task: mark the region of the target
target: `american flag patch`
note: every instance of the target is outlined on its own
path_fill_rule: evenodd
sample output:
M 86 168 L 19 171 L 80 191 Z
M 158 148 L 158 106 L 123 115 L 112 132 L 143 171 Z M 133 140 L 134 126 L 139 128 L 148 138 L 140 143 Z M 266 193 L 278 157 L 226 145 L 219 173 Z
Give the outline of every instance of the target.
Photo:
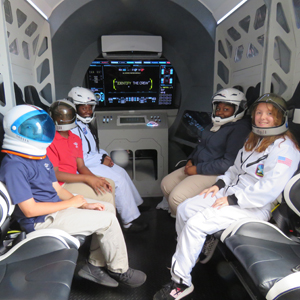
M 288 158 L 280 156 L 278 156 L 278 163 L 281 163 L 286 165 L 290 167 L 292 163 L 292 160 Z

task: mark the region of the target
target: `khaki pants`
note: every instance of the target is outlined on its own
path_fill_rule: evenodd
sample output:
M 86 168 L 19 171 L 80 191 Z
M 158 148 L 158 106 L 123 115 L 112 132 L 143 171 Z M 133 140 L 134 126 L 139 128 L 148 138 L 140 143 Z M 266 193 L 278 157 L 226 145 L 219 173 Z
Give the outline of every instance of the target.
M 106 178 L 105 179 L 111 184 L 112 188 L 112 193 L 108 192 L 101 194 L 97 195 L 93 189 L 88 185 L 84 183 L 64 183 L 63 186 L 64 188 L 73 194 L 77 195 L 78 194 L 90 199 L 107 202 L 113 204 L 115 208 L 116 207 L 115 202 L 115 184 L 113 180 Z
M 195 196 L 202 192 L 205 189 L 213 185 L 216 181 L 217 175 L 193 175 L 189 176 L 184 173 L 184 167 L 177 170 L 164 177 L 161 183 L 161 189 L 169 204 L 172 216 L 176 216 L 177 208 L 178 205 L 187 199 Z
M 75 208 L 70 208 L 47 215 L 44 223 L 35 223 L 35 230 L 50 228 L 60 229 L 72 235 L 83 235 L 85 236 L 92 235 L 92 239 L 90 247 L 90 251 L 89 262 L 96 266 L 106 266 L 110 270 L 117 273 L 125 273 L 128 269 L 128 258 L 126 246 L 121 228 L 115 214 L 115 209 L 113 205 L 109 203 L 103 203 L 105 206 L 105 211 L 101 211 Z M 85 199 L 90 203 L 98 202 L 98 201 L 91 199 Z

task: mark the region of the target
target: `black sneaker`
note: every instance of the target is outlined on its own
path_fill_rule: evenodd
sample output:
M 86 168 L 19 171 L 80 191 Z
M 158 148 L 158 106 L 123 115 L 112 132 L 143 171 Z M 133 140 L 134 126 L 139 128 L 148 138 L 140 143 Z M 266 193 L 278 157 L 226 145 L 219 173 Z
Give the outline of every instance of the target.
M 109 275 L 113 278 L 117 280 L 119 282 L 134 288 L 137 287 L 141 286 L 146 280 L 147 277 L 145 273 L 141 271 L 132 269 L 133 268 L 129 268 L 126 273 L 115 273 L 109 270 L 108 271 Z
M 207 236 L 206 240 L 204 244 L 201 252 L 199 256 L 199 262 L 203 264 L 207 263 L 211 258 L 213 255 L 219 240 L 217 239 L 212 235 L 211 236 Z
M 183 284 L 179 284 L 173 281 L 171 281 L 171 282 L 167 284 L 160 290 L 154 295 L 153 300 L 172 300 L 176 299 L 177 300 L 182 299 L 193 292 L 194 288 L 193 284 L 189 286 Z
M 123 231 L 127 233 L 136 233 L 141 232 L 147 229 L 148 228 L 148 224 L 147 223 L 134 220 L 134 222 L 133 220 L 131 226 L 127 228 L 123 227 Z
M 86 263 L 83 267 L 78 273 L 79 276 L 89 280 L 105 286 L 112 287 L 116 287 L 119 285 L 117 281 L 110 277 L 105 269 L 101 267 L 97 267 L 89 263 Z

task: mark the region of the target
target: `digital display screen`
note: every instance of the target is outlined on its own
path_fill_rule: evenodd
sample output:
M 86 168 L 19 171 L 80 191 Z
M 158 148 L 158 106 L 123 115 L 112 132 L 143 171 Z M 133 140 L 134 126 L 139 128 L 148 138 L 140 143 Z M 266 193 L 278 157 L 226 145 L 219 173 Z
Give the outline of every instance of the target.
M 145 118 L 143 117 L 120 117 L 120 124 L 145 124 Z
M 104 60 L 95 60 L 90 66 L 86 75 L 86 86 L 94 92 L 99 102 L 99 107 L 107 108 L 128 109 L 149 109 L 174 108 L 174 99 L 175 77 L 174 70 L 170 62 L 164 60 L 146 61 L 116 60 L 112 61 Z

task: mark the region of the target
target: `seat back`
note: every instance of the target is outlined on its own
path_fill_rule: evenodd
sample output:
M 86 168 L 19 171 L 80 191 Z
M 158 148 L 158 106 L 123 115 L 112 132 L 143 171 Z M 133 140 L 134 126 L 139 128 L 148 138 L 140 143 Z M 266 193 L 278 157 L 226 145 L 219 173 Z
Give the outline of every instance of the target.
M 20 105 L 25 104 L 25 102 L 23 98 L 23 94 L 21 89 L 14 81 L 14 89 L 15 95 L 16 105 Z
M 29 104 L 35 105 L 39 107 L 48 112 L 49 107 L 41 102 L 39 95 L 35 87 L 31 85 L 29 85 L 24 88 L 25 100 L 26 103 Z

